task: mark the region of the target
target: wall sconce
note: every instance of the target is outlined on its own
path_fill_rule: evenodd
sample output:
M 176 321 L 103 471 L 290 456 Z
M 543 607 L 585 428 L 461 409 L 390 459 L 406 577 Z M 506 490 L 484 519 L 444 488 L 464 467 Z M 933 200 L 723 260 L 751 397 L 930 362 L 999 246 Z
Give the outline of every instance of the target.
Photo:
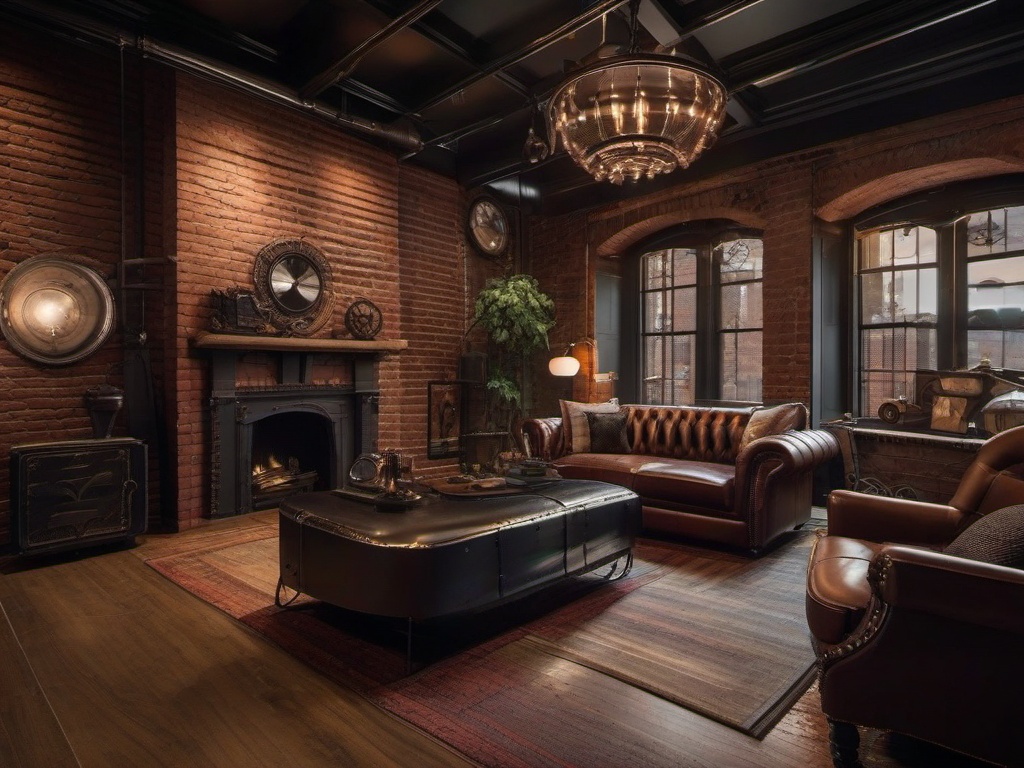
M 20 263 L 11 270 L 0 285 L 0 330 L 9 344 L 16 352 L 33 361 L 53 365 L 63 365 L 75 362 L 96 351 L 113 331 L 114 317 L 113 297 L 107 285 L 95 271 L 83 265 L 57 257 L 37 256 Z

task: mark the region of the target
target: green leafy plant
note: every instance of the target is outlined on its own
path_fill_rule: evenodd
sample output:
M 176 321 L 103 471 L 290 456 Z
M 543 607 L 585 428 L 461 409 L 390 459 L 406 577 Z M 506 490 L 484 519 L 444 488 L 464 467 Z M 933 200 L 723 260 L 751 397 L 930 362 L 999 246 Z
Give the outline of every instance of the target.
M 530 356 L 539 350 L 548 348 L 548 332 L 554 325 L 554 302 L 541 291 L 535 278 L 524 273 L 489 280 L 476 298 L 474 319 L 471 328 L 479 325 L 487 331 L 492 350 L 487 387 L 492 397 L 492 411 L 502 411 L 510 431 L 522 404 L 522 384 L 525 365 Z

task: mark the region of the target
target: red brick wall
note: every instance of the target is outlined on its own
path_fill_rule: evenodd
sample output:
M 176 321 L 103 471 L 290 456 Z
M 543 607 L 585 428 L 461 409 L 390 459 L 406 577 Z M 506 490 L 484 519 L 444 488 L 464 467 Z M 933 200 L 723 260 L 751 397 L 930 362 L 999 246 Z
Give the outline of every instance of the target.
M 120 254 L 120 160 L 115 141 L 119 128 L 117 60 L 86 52 L 76 53 L 76 66 L 68 67 L 62 59 L 69 48 L 48 38 L 36 37 L 0 24 L 0 184 L 0 275 L 4 276 L 16 265 L 39 254 L 56 253 L 89 265 L 105 278 L 111 277 Z M 3 419 L 0 449 L 0 543 L 9 540 L 8 456 L 11 445 L 92 437 L 92 431 L 82 395 L 88 388 L 108 382 L 120 386 L 121 339 L 117 330 L 100 351 L 85 360 L 63 367 L 47 366 L 21 358 L 5 343 L 0 342 L 0 397 Z
M 416 473 L 425 476 L 452 474 L 457 468 L 457 459 L 427 460 L 427 387 L 431 380 L 452 380 L 458 377 L 457 363 L 467 326 L 467 249 L 461 224 L 464 216 L 465 202 L 458 187 L 450 180 L 412 166 L 401 166 L 399 177 L 399 221 L 401 336 L 409 341 L 409 350 L 401 355 L 402 393 L 388 417 L 394 422 L 390 432 L 394 444 L 413 457 Z
M 328 337 L 333 329 L 344 327 L 344 312 L 355 298 L 367 297 L 381 309 L 385 321 L 379 339 L 408 339 L 410 349 L 379 362 L 381 394 L 379 446 L 411 452 L 420 471 L 446 471 L 426 460 L 426 382 L 432 379 L 455 378 L 457 354 L 465 326 L 465 281 L 460 222 L 463 209 L 457 184 L 434 174 L 410 168 L 401 169 L 392 154 L 345 135 L 333 127 L 185 76 L 179 76 L 177 96 L 177 328 L 176 384 L 179 522 L 184 528 L 209 513 L 209 479 L 206 472 L 193 470 L 209 466 L 209 433 L 204 398 L 209 390 L 207 360 L 189 351 L 189 340 L 209 326 L 209 290 L 251 284 L 254 257 L 261 247 L 277 237 L 303 237 L 321 249 L 331 263 L 335 293 L 334 320 L 313 335 Z

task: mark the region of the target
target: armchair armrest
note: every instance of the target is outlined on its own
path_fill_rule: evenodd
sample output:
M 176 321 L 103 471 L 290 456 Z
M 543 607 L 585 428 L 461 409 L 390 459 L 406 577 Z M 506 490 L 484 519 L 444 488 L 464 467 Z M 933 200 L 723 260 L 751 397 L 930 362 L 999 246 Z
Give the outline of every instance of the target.
M 954 539 L 965 521 L 965 514 L 951 506 L 907 499 L 881 496 L 845 490 L 837 490 L 830 493 L 827 504 L 828 534 L 879 542 L 897 542 L 930 546 L 942 546 Z
M 1024 604 L 1024 571 L 946 554 L 900 545 L 886 545 L 874 557 L 869 576 L 874 592 L 892 608 L 912 611 L 1024 635 L 1024 613 L 1009 607 Z

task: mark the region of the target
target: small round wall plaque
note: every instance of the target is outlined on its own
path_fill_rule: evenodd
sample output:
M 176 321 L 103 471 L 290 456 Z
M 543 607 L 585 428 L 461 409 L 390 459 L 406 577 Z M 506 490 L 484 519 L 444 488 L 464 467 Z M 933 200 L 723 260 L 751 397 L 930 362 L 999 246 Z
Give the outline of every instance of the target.
M 366 298 L 358 298 L 349 307 L 346 312 L 345 321 L 346 327 L 351 335 L 356 339 L 365 340 L 371 340 L 381 331 L 383 323 L 381 310 Z

